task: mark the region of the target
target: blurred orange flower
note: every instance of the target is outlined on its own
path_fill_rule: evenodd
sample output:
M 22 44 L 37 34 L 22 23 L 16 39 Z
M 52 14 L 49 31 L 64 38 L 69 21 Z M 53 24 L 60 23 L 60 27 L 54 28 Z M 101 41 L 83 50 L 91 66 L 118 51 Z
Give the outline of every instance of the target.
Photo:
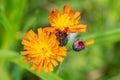
M 61 62 L 65 59 L 62 57 L 66 56 L 66 49 L 65 47 L 61 47 L 60 48 L 59 43 L 56 39 L 56 38 L 55 34 L 49 32 L 45 32 L 44 29 L 39 28 L 38 31 L 38 35 L 36 34 L 31 30 L 27 33 L 25 37 L 27 39 L 23 39 L 22 42 L 23 46 L 24 44 L 24 50 L 26 51 L 22 51 L 21 54 L 22 55 L 26 55 L 27 57 L 23 60 L 26 62 L 32 62 L 33 64 L 34 65 L 30 68 L 33 70 L 37 68 L 37 72 L 41 72 L 43 66 L 45 72 L 49 72 L 53 71 L 53 66 L 57 66 L 58 65 L 58 61 Z
M 75 32 L 85 32 L 86 30 L 86 25 L 82 24 L 79 24 L 80 14 L 80 12 L 75 12 L 71 9 L 70 8 L 68 5 L 65 5 L 62 11 L 63 12 L 59 12 L 59 10 L 57 9 L 53 10 L 50 12 L 49 21 L 52 27 L 51 29 L 51 27 L 47 27 L 46 30 L 49 31 L 53 31 L 53 32 L 57 30 L 62 30 L 60 31 L 66 30 L 64 31 L 72 33 Z

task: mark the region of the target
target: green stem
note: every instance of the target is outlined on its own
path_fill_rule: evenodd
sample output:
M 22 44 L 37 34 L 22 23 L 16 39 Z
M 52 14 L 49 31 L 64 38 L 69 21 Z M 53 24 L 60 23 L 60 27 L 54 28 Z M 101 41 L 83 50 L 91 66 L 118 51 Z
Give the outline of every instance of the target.
M 61 62 L 56 72 L 57 75 L 59 75 L 62 70 L 63 69 L 66 58 L 67 57 L 65 57 L 63 62 Z
M 56 72 L 56 73 L 58 76 L 60 72 L 62 67 L 63 62 L 61 62 Z

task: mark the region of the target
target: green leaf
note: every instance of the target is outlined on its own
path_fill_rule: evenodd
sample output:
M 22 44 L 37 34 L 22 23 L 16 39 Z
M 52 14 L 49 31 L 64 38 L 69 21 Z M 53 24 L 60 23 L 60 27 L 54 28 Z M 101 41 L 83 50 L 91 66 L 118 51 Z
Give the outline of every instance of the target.
M 10 30 L 10 26 L 11 26 L 7 18 L 4 13 L 5 12 L 0 11 L 0 22 L 3 26 L 5 29 L 5 30 L 9 31 Z
M 37 72 L 30 70 L 30 66 L 27 64 L 23 62 L 23 57 L 18 54 L 17 52 L 6 50 L 0 50 L 0 56 L 1 54 L 0 58 L 4 58 L 8 60 L 8 59 L 12 62 L 16 64 L 29 71 L 36 75 L 44 80 L 63 80 L 61 78 L 56 75 L 57 74 L 52 73 L 48 72 L 50 73 L 45 73 L 43 72 L 38 74 Z

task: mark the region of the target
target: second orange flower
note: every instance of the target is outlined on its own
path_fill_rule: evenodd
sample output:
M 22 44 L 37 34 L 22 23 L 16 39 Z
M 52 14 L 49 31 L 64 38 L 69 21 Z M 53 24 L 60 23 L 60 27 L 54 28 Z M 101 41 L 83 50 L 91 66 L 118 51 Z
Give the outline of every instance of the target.
M 71 9 L 70 8 L 68 5 L 65 5 L 61 13 L 58 9 L 55 9 L 50 12 L 49 21 L 51 25 L 51 27 L 47 27 L 46 30 L 49 31 L 55 32 L 56 30 L 59 31 L 57 30 L 63 31 L 70 32 L 68 33 L 81 32 L 85 32 L 86 30 L 86 25 L 82 24 L 79 24 L 80 14 L 80 12 L 75 12 Z

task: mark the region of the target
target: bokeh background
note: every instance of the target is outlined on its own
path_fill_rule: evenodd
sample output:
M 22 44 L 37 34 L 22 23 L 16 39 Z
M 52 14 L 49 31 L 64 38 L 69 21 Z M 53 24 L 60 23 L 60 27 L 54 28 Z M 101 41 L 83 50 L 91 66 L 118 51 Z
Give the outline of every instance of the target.
M 0 80 L 120 80 L 120 1 L 118 0 L 0 0 Z M 23 46 L 21 45 L 21 41 L 24 35 L 28 30 L 32 29 L 37 32 L 37 28 L 42 27 L 50 26 L 48 19 L 49 13 L 51 9 L 57 8 L 61 10 L 65 4 L 68 4 L 73 10 L 82 12 L 81 13 L 81 18 L 80 23 L 87 24 L 87 32 L 85 33 L 78 33 L 78 34 L 75 39 L 71 40 L 68 44 L 67 47 L 68 49 L 67 54 L 68 54 L 63 63 L 62 63 L 60 68 L 56 67 L 54 72 L 52 73 L 44 73 L 39 74 L 34 71 L 30 71 L 30 65 L 28 62 L 27 64 L 23 62 L 23 56 L 20 55 L 20 51 L 23 50 Z M 80 39 L 84 40 L 93 39 L 96 41 L 93 45 L 88 46 L 83 50 L 79 52 L 76 52 L 71 49 L 72 44 L 76 39 Z

